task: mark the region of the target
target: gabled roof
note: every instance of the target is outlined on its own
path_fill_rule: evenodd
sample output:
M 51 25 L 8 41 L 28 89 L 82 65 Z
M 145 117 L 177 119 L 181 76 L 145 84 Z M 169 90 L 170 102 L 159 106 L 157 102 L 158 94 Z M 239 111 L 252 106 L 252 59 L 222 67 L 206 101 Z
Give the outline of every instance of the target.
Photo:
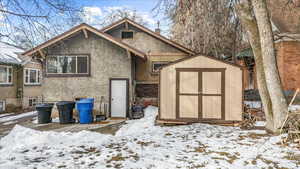
M 136 27 L 145 32 L 158 39 L 176 48 L 189 54 L 194 55 L 195 53 L 195 52 L 173 41 L 151 30 L 139 24 L 134 21 L 127 18 L 124 18 L 101 29 L 101 31 L 105 33 L 110 30 L 122 24 L 127 22 L 128 23 Z
M 4 42 L 0 42 L 0 64 L 8 64 L 21 65 L 22 63 L 22 58 L 20 56 L 21 53 L 25 51 L 24 50 L 15 46 L 12 45 Z
M 224 63 L 228 65 L 233 65 L 231 66 L 237 67 L 241 69 L 245 68 L 244 67 L 244 66 L 239 65 L 235 63 L 230 62 L 216 58 L 216 57 L 209 56 L 201 54 L 197 54 L 190 57 L 187 57 L 180 59 L 177 60 L 169 63 L 166 65 L 162 67 L 162 69 L 166 67 L 168 67 L 177 63 L 185 61 L 191 59 L 198 57 L 203 57 L 208 58 L 214 60 L 218 62 Z
M 73 34 L 78 32 L 81 31 L 89 31 L 111 42 L 127 50 L 144 59 L 146 59 L 146 54 L 141 51 L 130 46 L 120 40 L 102 32 L 91 26 L 87 24 L 83 23 L 79 25 L 78 25 L 67 31 L 45 42 L 23 53 L 23 55 L 25 55 L 29 56 L 47 47 L 67 38 Z

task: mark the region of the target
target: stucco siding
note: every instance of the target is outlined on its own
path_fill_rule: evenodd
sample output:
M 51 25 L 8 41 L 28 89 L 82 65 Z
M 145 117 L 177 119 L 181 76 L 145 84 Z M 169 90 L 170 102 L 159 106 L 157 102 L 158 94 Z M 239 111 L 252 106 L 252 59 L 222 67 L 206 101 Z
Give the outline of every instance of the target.
M 38 85 L 28 85 L 24 84 L 24 72 L 26 68 L 39 69 L 41 72 L 42 74 L 42 66 L 40 63 L 36 62 L 30 62 L 25 65 L 20 77 L 19 81 L 21 81 L 23 85 L 23 108 L 25 108 L 29 106 L 29 99 L 33 97 L 38 98 L 41 103 L 43 95 L 42 89 L 43 81 L 43 76 L 40 77 L 40 84 Z
M 98 109 L 101 96 L 104 96 L 105 101 L 109 102 L 109 78 L 128 78 L 131 82 L 131 59 L 127 55 L 126 50 L 119 47 L 112 43 L 89 32 L 89 37 L 87 38 L 81 33 L 69 39 L 63 43 L 64 44 L 48 50 L 48 55 L 65 54 L 90 54 L 90 77 L 48 77 L 44 75 L 44 79 L 42 87 L 45 101 L 54 102 L 64 100 L 73 100 L 78 97 L 91 97 L 95 98 L 95 108 Z M 129 83 L 129 89 L 131 94 L 131 83 Z
M 18 106 L 20 106 L 20 101 L 17 97 L 18 81 L 18 73 L 22 68 L 14 66 L 13 67 L 13 79 L 12 84 L 6 85 L 7 84 L 1 85 L 0 86 L 0 100 L 4 100 L 6 104 L 12 104 Z

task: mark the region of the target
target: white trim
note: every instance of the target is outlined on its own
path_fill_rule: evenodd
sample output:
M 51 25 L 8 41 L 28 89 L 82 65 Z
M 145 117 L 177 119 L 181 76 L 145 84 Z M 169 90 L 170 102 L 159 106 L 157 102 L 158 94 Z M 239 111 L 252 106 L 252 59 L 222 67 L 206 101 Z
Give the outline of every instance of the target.
M 0 105 L 1 103 L 3 107 L 3 111 L 1 111 L 1 110 L 0 108 L 0 112 L 2 112 L 5 111 L 6 107 L 6 101 L 4 100 L 0 100 Z
M 53 75 L 64 75 L 68 74 L 73 75 L 87 75 L 91 72 L 89 72 L 90 63 L 89 59 L 90 59 L 89 55 L 83 54 L 73 55 L 63 54 L 61 55 L 49 55 L 46 59 L 46 74 Z M 48 59 L 51 57 L 57 57 L 55 58 L 64 57 L 74 57 L 76 58 L 75 61 L 75 73 L 49 73 L 48 70 Z M 78 66 L 77 64 L 78 60 L 77 58 L 79 57 L 86 57 L 87 59 L 87 73 L 78 73 L 78 69 L 77 66 Z
M 41 83 L 41 70 L 36 68 L 24 68 L 24 84 L 27 85 L 40 85 Z M 31 81 L 30 83 L 30 72 L 31 70 L 36 71 L 36 82 L 32 83 Z M 26 72 L 28 69 L 28 82 L 26 82 L 26 76 L 27 78 L 26 73 Z
M 6 68 L 6 73 L 7 71 L 6 78 L 6 82 L 2 83 L 0 82 L 1 85 L 12 85 L 13 83 L 13 67 L 11 66 L 0 65 L 0 67 L 2 67 Z M 11 74 L 11 82 L 9 82 L 9 77 Z M 9 69 L 11 69 L 11 73 L 10 75 Z
M 28 106 L 31 107 L 35 107 L 39 102 L 38 96 L 32 96 L 28 98 Z M 30 100 L 31 102 L 32 105 L 30 105 Z M 36 101 L 33 101 L 34 100 Z

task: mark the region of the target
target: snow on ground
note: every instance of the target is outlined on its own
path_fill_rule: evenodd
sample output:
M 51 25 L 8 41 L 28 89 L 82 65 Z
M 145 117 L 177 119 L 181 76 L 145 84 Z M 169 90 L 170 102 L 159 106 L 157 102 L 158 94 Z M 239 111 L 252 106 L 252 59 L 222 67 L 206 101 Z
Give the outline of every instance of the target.
M 6 121 L 8 122 L 4 122 L 3 125 L 7 125 L 14 124 L 18 123 L 18 121 Z
M 6 116 L 1 118 L 0 116 L 0 123 L 11 121 L 12 121 L 26 117 L 31 116 L 33 116 L 37 114 L 37 112 L 35 111 L 31 111 L 33 112 L 22 113 L 17 115 L 11 116 Z
M 131 120 L 118 131 L 115 136 L 102 134 L 88 131 L 83 131 L 75 133 L 65 132 L 43 132 L 30 129 L 17 125 L 9 134 L 0 140 L 0 168 L 10 169 L 25 168 L 68 168 L 72 169 L 83 168 L 156 168 L 166 168 L 170 169 L 177 168 L 236 168 L 278 168 L 282 167 L 289 168 L 300 168 L 300 162 L 295 159 L 295 154 L 299 154 L 300 151 L 291 146 L 284 146 L 280 145 L 280 136 L 271 136 L 262 130 L 242 130 L 236 127 L 227 127 L 204 124 L 197 124 L 167 127 L 154 126 L 154 120 L 157 113 L 157 107 L 148 107 L 145 111 L 145 118 L 138 120 Z
M 288 109 L 290 110 L 288 111 L 295 111 L 300 110 L 300 105 L 292 105 L 291 106 L 290 105 Z
M 244 101 L 244 104 L 248 105 L 250 109 L 251 108 L 262 108 L 262 103 L 259 101 Z
M 264 127 L 266 125 L 266 121 L 256 121 L 254 125 L 255 126 L 260 127 Z
M 3 113 L 5 114 L 0 114 L 0 118 L 6 116 L 12 115 L 14 113 Z

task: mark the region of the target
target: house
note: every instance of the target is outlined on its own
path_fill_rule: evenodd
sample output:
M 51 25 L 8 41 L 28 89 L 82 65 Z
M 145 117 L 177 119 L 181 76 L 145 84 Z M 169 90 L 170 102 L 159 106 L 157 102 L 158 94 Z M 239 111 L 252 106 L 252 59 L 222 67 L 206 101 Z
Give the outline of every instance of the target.
M 171 62 L 194 55 L 196 53 L 189 49 L 171 40 L 166 38 L 160 34 L 160 30 L 158 27 L 154 32 L 147 28 L 129 19 L 125 18 L 102 29 L 102 31 L 116 38 L 120 39 L 125 43 L 147 54 L 147 58 L 146 62 L 139 59 L 135 61 L 136 68 L 135 83 L 135 94 L 138 100 L 140 99 L 145 100 L 154 100 L 155 103 L 158 96 L 159 70 L 162 66 L 166 65 Z
M 242 121 L 243 103 L 243 67 L 238 65 L 215 58 L 202 55 L 200 55 L 179 60 L 164 67 L 160 71 L 159 110 L 158 123 L 172 123 L 205 122 L 223 123 L 239 121 Z
M 100 102 L 109 104 L 110 117 L 126 117 L 129 115 L 130 107 L 137 99 L 137 97 L 157 97 L 158 83 L 158 69 L 164 64 L 181 58 L 188 57 L 194 52 L 140 25 L 129 19 L 125 18 L 101 30 L 99 30 L 89 25 L 83 23 L 35 47 L 23 53 L 24 55 L 39 59 L 43 64 L 43 83 L 42 87 L 44 100 L 47 102 L 55 102 L 65 100 L 74 100 L 83 97 L 91 97 L 95 98 L 95 108 L 100 110 Z M 151 92 L 144 92 L 144 88 L 150 88 Z M 152 95 L 153 91 L 157 95 Z
M 287 96 L 291 95 L 296 89 L 300 87 L 300 26 L 300 10 L 299 1 L 294 1 L 294 4 L 288 4 L 283 0 L 276 0 L 276 2 L 268 0 L 268 5 L 270 13 L 272 28 L 274 36 L 275 48 L 278 69 L 282 85 L 285 92 Z M 257 86 L 255 68 L 255 64 L 253 54 L 251 48 L 247 48 L 239 52 L 238 57 L 239 61 L 237 62 L 241 65 L 244 65 L 248 68 L 245 72 L 244 79 L 245 89 L 254 91 L 257 90 Z
M 42 99 L 41 94 L 41 64 L 33 59 L 20 55 L 25 51 L 22 49 L 4 42 L 0 42 L 0 94 L 0 111 L 12 111 L 16 108 L 26 108 L 35 106 L 38 101 Z
M 300 76 L 299 78 L 300 70 L 300 34 L 291 34 L 285 33 L 280 35 L 284 36 L 283 37 L 275 41 L 275 45 L 277 64 L 280 77 L 283 88 L 286 91 L 293 91 L 300 87 Z M 251 48 L 248 48 L 241 51 L 237 56 L 239 64 L 247 67 L 244 78 L 245 88 L 247 90 L 257 89 L 257 85 L 256 78 L 254 57 Z

